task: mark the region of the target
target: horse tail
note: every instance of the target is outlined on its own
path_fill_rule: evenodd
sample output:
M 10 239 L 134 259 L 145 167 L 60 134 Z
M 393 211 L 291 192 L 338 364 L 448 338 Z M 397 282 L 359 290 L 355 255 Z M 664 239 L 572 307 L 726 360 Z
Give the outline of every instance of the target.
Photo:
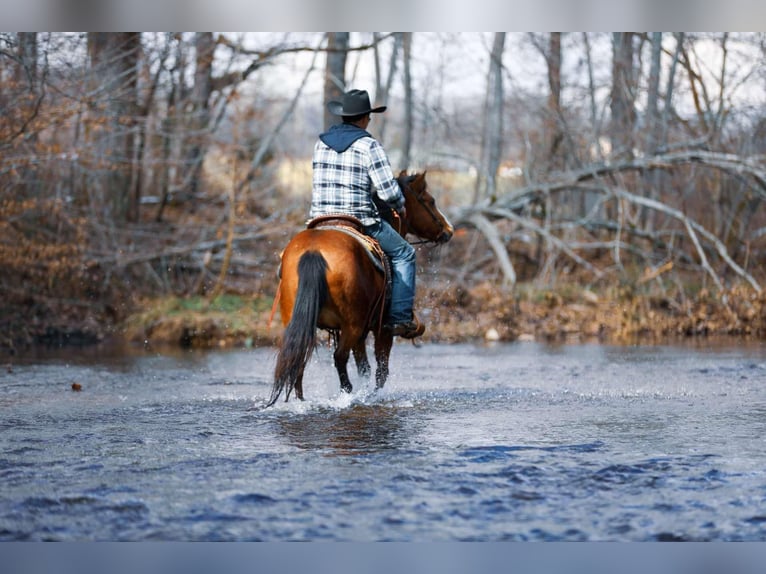
M 320 312 L 329 295 L 329 290 L 326 276 L 327 262 L 319 251 L 307 251 L 300 258 L 298 265 L 298 285 L 291 318 L 285 330 L 280 350 L 278 354 L 272 393 L 267 406 L 273 406 L 286 386 L 285 400 L 288 399 L 297 379 L 302 376 L 303 371 L 316 345 L 316 326 Z

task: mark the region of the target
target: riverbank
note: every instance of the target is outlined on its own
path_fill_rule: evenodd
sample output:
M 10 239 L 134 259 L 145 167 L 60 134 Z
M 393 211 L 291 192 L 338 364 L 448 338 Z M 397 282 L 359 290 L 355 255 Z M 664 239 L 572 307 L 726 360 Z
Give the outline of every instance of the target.
M 556 290 L 517 289 L 513 292 L 502 292 L 488 282 L 469 288 L 454 287 L 425 289 L 418 297 L 418 314 L 427 326 L 423 342 L 457 343 L 482 340 L 503 341 L 591 342 L 649 344 L 674 338 L 707 337 L 765 338 L 766 334 L 766 297 L 744 289 L 736 289 L 717 296 L 703 289 L 693 298 L 685 298 L 639 294 L 627 287 L 617 287 L 598 292 L 571 286 Z M 273 299 L 268 296 L 242 297 L 230 295 L 208 302 L 201 298 L 180 299 L 174 298 L 145 302 L 143 310 L 130 316 L 120 330 L 123 337 L 136 343 L 202 348 L 252 347 L 277 344 L 282 332 L 281 320 L 277 311 L 271 321 Z
M 486 341 L 530 341 L 566 343 L 653 344 L 674 340 L 696 338 L 766 339 L 766 296 L 744 288 L 736 288 L 718 295 L 702 288 L 692 296 L 639 292 L 633 287 L 618 285 L 596 291 L 573 284 L 549 290 L 523 285 L 512 291 L 503 291 L 488 282 L 472 286 L 423 287 L 417 299 L 417 314 L 428 325 L 422 342 L 451 343 Z M 57 346 L 84 346 L 110 340 L 157 348 L 246 348 L 277 345 L 283 332 L 278 310 L 272 317 L 273 296 L 257 294 L 248 295 L 226 294 L 210 300 L 202 296 L 134 300 L 125 320 L 110 322 L 108 317 L 91 314 L 80 317 L 65 313 L 46 322 L 38 319 L 26 324 L 26 339 L 4 346 L 5 355 L 12 355 L 34 345 Z

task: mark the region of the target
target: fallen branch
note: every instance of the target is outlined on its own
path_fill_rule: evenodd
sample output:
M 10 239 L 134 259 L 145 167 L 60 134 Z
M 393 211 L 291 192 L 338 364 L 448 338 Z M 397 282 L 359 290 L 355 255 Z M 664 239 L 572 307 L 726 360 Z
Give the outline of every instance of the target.
M 647 157 L 629 159 L 612 163 L 595 164 L 583 169 L 562 174 L 561 178 L 553 182 L 538 183 L 526 186 L 499 198 L 493 205 L 516 210 L 547 193 L 566 191 L 586 182 L 629 171 L 642 171 L 656 169 L 668 169 L 684 164 L 697 163 L 739 176 L 745 175 L 751 177 L 755 184 L 752 188 L 763 198 L 766 199 L 766 170 L 753 159 L 745 158 L 736 155 L 696 150 L 685 150 L 677 152 Z M 490 206 L 490 201 L 486 200 L 476 206 Z
M 504 276 L 503 287 L 513 287 L 516 282 L 516 274 L 512 262 L 496 228 L 482 213 L 473 213 L 465 220 L 471 224 L 482 233 L 495 253 L 496 257 Z
M 668 215 L 682 222 L 686 228 L 697 250 L 703 266 L 714 279 L 718 288 L 723 289 L 720 280 L 710 266 L 697 237 L 697 233 L 714 245 L 716 251 L 732 270 L 747 281 L 760 294 L 762 289 L 757 281 L 731 258 L 723 242 L 713 234 L 678 210 L 653 199 L 636 195 L 622 189 L 617 189 L 612 192 L 636 204 L 652 208 Z
M 552 234 L 542 227 L 529 220 L 522 217 L 508 210 L 494 208 L 483 210 L 486 213 L 506 218 L 515 222 L 524 227 L 533 231 L 543 237 L 558 248 L 567 255 L 581 265 L 593 273 L 596 277 L 601 278 L 604 276 L 604 272 L 594 266 L 571 249 L 566 242 Z
M 105 257 L 90 257 L 89 262 L 92 266 L 112 265 L 118 269 L 137 264 L 167 258 L 183 256 L 199 252 L 208 252 L 225 248 L 228 238 L 218 240 L 204 241 L 189 245 L 175 246 L 159 251 L 148 253 L 138 253 L 127 255 L 111 254 Z M 295 229 L 295 224 L 287 224 L 277 227 L 270 227 L 266 230 L 249 234 L 237 235 L 231 238 L 232 245 L 260 240 L 277 235 L 282 235 Z
M 625 247 L 624 234 L 630 234 L 653 241 L 655 246 L 666 247 L 665 242 L 658 240 L 662 234 L 674 233 L 667 229 L 653 234 L 624 225 L 622 206 L 624 202 L 660 212 L 679 222 L 683 230 L 674 232 L 687 235 L 694 249 L 693 253 L 681 255 L 698 261 L 705 273 L 709 275 L 719 290 L 724 290 L 723 281 L 709 261 L 707 248 L 715 252 L 732 271 L 747 282 L 757 293 L 763 291 L 757 280 L 732 258 L 724 242 L 680 210 L 654 199 L 635 194 L 606 182 L 603 178 L 623 172 L 670 168 L 689 163 L 699 163 L 737 176 L 749 178 L 752 189 L 766 199 L 766 170 L 755 160 L 734 155 L 696 150 L 687 150 L 643 158 L 637 158 L 591 166 L 585 169 L 564 174 L 560 181 L 528 185 L 493 202 L 486 200 L 458 211 L 455 218 L 458 223 L 464 221 L 475 225 L 487 238 L 495 253 L 507 259 L 507 251 L 489 218 L 498 217 L 512 221 L 544 238 L 599 278 L 605 273 L 582 258 L 572 248 L 572 244 L 582 249 L 583 243 L 570 244 L 556 235 L 552 230 L 558 227 L 557 223 L 544 228 L 522 215 L 533 202 L 541 202 L 553 192 L 601 193 L 605 198 L 615 200 L 620 217 L 618 221 L 608 223 L 615 231 L 614 240 L 609 243 L 614 253 L 615 264 L 620 265 L 620 250 Z M 578 227 L 588 230 L 594 223 L 589 216 L 567 223 L 566 228 Z M 507 280 L 510 262 L 499 259 Z

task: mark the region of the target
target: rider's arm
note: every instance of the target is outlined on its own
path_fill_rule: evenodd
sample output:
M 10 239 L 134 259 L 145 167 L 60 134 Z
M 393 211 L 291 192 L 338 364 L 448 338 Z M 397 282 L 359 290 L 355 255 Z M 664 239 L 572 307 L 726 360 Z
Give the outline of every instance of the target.
M 388 157 L 380 143 L 373 139 L 370 148 L 370 159 L 369 174 L 378 196 L 395 210 L 401 212 L 404 208 L 404 197 L 397 181 L 394 176 Z

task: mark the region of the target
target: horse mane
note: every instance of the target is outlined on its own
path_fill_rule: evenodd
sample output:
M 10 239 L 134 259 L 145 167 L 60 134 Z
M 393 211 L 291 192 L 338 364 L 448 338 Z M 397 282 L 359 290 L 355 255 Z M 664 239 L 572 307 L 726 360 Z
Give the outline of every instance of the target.
M 378 197 L 374 192 L 372 195 L 374 203 L 375 204 L 382 219 L 386 221 L 387 223 L 392 224 L 394 219 L 393 210 L 389 205 Z M 406 172 L 402 171 L 396 179 L 404 193 L 404 187 L 408 185 L 417 178 L 418 174 L 407 174 Z

